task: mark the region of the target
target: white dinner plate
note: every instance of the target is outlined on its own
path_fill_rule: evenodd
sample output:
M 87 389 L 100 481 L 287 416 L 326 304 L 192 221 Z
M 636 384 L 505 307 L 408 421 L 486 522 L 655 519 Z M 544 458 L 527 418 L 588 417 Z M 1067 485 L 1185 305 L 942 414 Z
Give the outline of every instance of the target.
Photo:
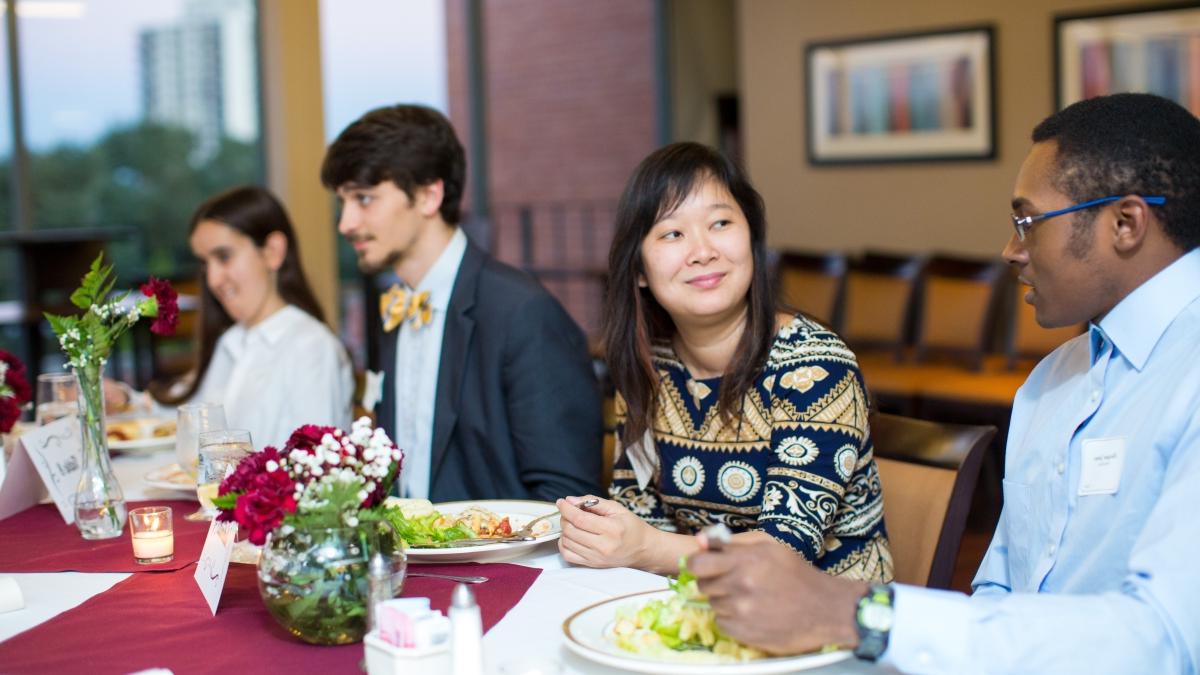
M 108 446 L 110 450 L 132 454 L 150 454 L 163 449 L 174 448 L 176 439 L 174 432 L 167 436 L 154 436 L 154 430 L 162 425 L 169 424 L 174 426 L 174 419 L 153 417 L 125 419 L 116 418 L 109 420 L 109 425 L 119 424 L 128 431 L 134 431 L 138 436 L 127 440 L 108 440 Z
M 626 651 L 617 646 L 612 636 L 617 609 L 629 604 L 640 606 L 646 602 L 671 596 L 675 591 L 665 590 L 649 591 L 620 596 L 591 605 L 568 617 L 563 624 L 565 644 L 572 651 L 584 658 L 600 664 L 629 671 L 660 674 L 717 675 L 757 675 L 792 672 L 820 667 L 850 658 L 851 653 L 846 650 L 789 657 L 772 657 L 737 663 L 700 663 L 682 660 L 685 654 L 699 654 L 695 652 L 682 652 L 680 661 L 667 661 Z
M 197 486 L 195 479 L 185 472 L 178 463 L 174 463 L 151 471 L 144 475 L 144 480 L 146 484 L 152 487 L 169 490 L 185 491 L 195 493 Z
M 497 562 L 517 558 L 540 544 L 558 539 L 561 533 L 558 518 L 550 518 L 551 529 L 533 541 L 474 545 L 461 547 L 421 548 L 411 547 L 407 549 L 407 560 L 411 563 Z M 508 516 L 514 532 L 532 519 L 557 511 L 557 507 L 551 502 L 528 500 L 476 500 L 433 504 L 434 508 L 443 515 L 455 514 L 471 506 L 479 506 L 487 509 L 502 517 Z

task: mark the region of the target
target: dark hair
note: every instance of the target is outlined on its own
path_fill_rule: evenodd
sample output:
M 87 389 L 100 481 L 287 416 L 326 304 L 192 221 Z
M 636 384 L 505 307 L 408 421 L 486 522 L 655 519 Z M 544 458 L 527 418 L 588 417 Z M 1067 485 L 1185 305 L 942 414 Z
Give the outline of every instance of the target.
M 1057 188 L 1077 202 L 1113 195 L 1166 196 L 1166 204 L 1154 206 L 1168 238 L 1185 252 L 1200 246 L 1200 121 L 1186 109 L 1169 100 L 1155 95 L 1126 93 L 1092 98 L 1075 103 L 1045 119 L 1033 130 L 1032 139 L 1035 143 L 1053 141 L 1057 143 Z M 1078 225 L 1090 224 L 1092 218 L 1086 214 L 1075 221 Z
M 216 195 L 197 207 L 190 220 L 189 233 L 194 232 L 199 223 L 206 220 L 217 221 L 250 238 L 256 246 L 263 247 L 270 233 L 281 232 L 287 241 L 287 250 L 276 277 L 277 290 L 284 301 L 298 307 L 323 323 L 324 314 L 306 278 L 301 265 L 297 242 L 292 225 L 282 205 L 270 192 L 258 186 L 240 186 Z M 159 402 L 177 404 L 192 397 L 202 381 L 212 359 L 218 339 L 235 322 L 217 300 L 207 283 L 202 269 L 199 280 L 200 298 L 198 333 L 199 348 L 193 380 L 180 395 L 169 395 L 166 386 L 151 386 L 151 392 Z
M 441 113 L 428 107 L 413 105 L 395 105 L 370 111 L 344 129 L 328 149 L 321 168 L 321 181 L 327 188 L 334 189 L 348 183 L 372 187 L 390 179 L 412 199 L 417 188 L 431 184 L 439 180 L 443 181 L 443 198 L 439 213 L 447 224 L 457 224 L 461 218 L 460 205 L 463 193 L 465 169 L 465 154 L 450 123 Z
M 728 190 L 748 220 L 753 258 L 753 272 L 748 294 L 747 325 L 731 361 L 724 374 L 718 404 L 719 415 L 728 420 L 738 413 L 743 399 L 764 367 L 775 330 L 775 298 L 767 262 L 764 202 L 736 163 L 712 148 L 695 143 L 676 143 L 657 150 L 643 160 L 627 183 L 616 211 L 616 230 L 609 254 L 609 281 L 604 305 L 606 357 L 614 385 L 626 403 L 627 413 L 623 441 L 628 444 L 637 440 L 651 427 L 656 410 L 656 393 L 659 377 L 652 361 L 652 344 L 671 339 L 676 329 L 672 319 L 647 288 L 638 287 L 639 276 L 644 273 L 640 246 L 654 224 L 678 208 L 698 183 L 712 177 Z

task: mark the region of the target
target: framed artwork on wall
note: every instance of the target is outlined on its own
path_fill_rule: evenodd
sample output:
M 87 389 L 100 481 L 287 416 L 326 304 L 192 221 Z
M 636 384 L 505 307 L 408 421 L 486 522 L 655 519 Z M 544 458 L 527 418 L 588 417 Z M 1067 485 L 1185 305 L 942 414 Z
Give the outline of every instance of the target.
M 995 158 L 994 28 L 984 25 L 955 29 L 808 44 L 804 53 L 807 88 L 807 141 L 809 161 L 814 164 L 834 164 L 986 159 Z
M 1086 15 L 1060 15 L 1055 18 L 1056 99 L 1059 109 L 1079 100 L 1118 92 L 1148 92 L 1172 99 L 1200 117 L 1200 7 L 1193 2 L 1188 4 Z

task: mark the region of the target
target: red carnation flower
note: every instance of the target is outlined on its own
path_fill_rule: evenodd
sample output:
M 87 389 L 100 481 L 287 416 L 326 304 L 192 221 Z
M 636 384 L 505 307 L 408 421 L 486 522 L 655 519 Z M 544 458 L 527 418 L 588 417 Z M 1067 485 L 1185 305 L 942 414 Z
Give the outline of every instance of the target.
M 337 427 L 313 425 L 304 425 L 296 429 L 289 438 L 284 447 L 284 453 L 286 454 L 295 449 L 301 449 L 309 451 L 314 447 L 320 444 L 322 439 L 325 434 L 332 434 L 337 431 Z
M 0 397 L 0 433 L 9 433 L 21 415 L 20 408 L 15 402 L 13 398 L 7 397 Z
M 7 367 L 0 383 L 9 389 L 12 393 L 0 397 L 0 433 L 9 433 L 21 415 L 21 406 L 30 400 L 31 392 L 25 373 L 25 366 L 11 353 L 0 349 L 0 359 Z
M 141 285 L 140 290 L 146 297 L 153 297 L 157 300 L 158 309 L 156 317 L 150 329 L 155 335 L 173 335 L 178 322 L 179 312 L 177 291 L 167 281 L 151 277 L 147 283 Z

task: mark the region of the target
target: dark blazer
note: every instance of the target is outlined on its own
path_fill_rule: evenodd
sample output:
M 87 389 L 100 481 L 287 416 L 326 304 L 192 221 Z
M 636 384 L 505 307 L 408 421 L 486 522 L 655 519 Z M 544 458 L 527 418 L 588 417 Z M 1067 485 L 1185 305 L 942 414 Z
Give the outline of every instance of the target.
M 430 499 L 435 502 L 471 499 L 538 499 L 552 501 L 565 495 L 601 494 L 602 426 L 600 398 L 584 335 L 556 299 L 527 274 L 496 260 L 469 242 L 457 275 L 447 313 L 438 375 L 431 452 Z M 395 372 L 396 335 L 383 334 L 380 349 L 384 378 L 381 408 L 377 409 L 380 425 L 394 438 L 395 422 L 395 378 L 405 374 Z

